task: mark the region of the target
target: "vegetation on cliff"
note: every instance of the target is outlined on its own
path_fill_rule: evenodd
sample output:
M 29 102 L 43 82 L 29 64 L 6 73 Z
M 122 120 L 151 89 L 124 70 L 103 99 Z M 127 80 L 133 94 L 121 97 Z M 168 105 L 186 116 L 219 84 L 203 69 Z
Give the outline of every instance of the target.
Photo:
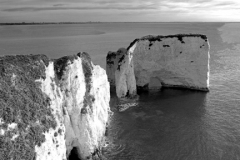
M 36 82 L 37 79 L 45 79 L 45 66 L 48 66 L 49 61 L 47 57 L 43 55 L 20 55 L 18 56 L 6 56 L 0 58 L 0 118 L 2 118 L 2 123 L 0 123 L 0 130 L 4 131 L 4 133 L 0 135 L 0 159 L 6 160 L 9 159 L 17 160 L 22 159 L 27 160 L 31 160 L 35 159 L 35 147 L 36 145 L 40 146 L 45 140 L 45 136 L 43 133 L 48 131 L 51 128 L 56 128 L 56 123 L 50 109 L 50 98 L 41 91 L 39 82 Z M 10 124 L 16 124 L 16 128 L 9 129 Z

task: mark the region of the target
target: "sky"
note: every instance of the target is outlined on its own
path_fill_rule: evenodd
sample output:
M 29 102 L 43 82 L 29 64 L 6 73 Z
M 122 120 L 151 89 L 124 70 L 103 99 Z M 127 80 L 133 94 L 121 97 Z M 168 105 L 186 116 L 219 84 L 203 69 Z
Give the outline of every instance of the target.
M 13 22 L 86 22 L 90 21 L 111 22 L 183 22 L 191 22 L 195 21 L 208 22 L 240 22 L 240 0 L 0 0 L 0 23 Z

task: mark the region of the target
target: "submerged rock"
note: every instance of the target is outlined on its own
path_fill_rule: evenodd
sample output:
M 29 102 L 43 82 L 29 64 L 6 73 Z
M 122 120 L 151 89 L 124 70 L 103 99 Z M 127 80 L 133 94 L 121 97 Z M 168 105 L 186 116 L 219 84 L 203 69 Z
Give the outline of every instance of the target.
M 123 104 L 119 104 L 118 107 L 119 112 L 122 112 L 130 108 L 131 107 L 137 106 L 139 104 L 135 102 L 136 103 L 129 103 Z
M 136 80 L 136 84 L 137 88 L 146 90 L 153 89 L 159 89 L 162 87 L 176 87 L 200 90 L 205 91 L 209 91 L 209 57 L 210 59 L 209 50 L 210 46 L 207 38 L 205 35 L 195 34 L 178 34 L 180 35 L 158 36 L 146 36 L 139 39 L 134 40 L 127 49 L 126 55 L 132 58 L 128 58 L 127 64 L 131 64 L 134 68 L 132 73 Z M 126 85 L 130 85 L 129 88 L 134 88 L 134 83 L 127 83 L 120 85 L 117 82 L 116 78 L 121 79 L 127 75 L 123 74 L 118 77 L 115 77 L 116 81 L 116 86 L 121 86 L 121 88 L 116 88 L 116 92 L 120 92 L 118 91 L 121 90 L 125 91 Z M 130 67 L 124 63 L 120 63 L 120 60 L 118 60 L 118 65 L 121 70 L 126 70 Z M 122 97 L 122 95 L 126 95 L 127 91 L 119 96 L 117 97 Z M 115 73 L 116 74 L 119 72 L 116 68 Z M 118 81 L 120 84 L 123 81 Z
M 117 103 L 117 108 L 119 112 L 122 112 L 130 108 L 138 105 L 139 96 L 137 95 L 133 97 L 118 98 Z
M 98 66 L 93 65 L 88 54 L 84 53 L 79 53 L 76 55 L 63 57 L 53 61 L 49 59 L 44 55 L 29 55 L 7 56 L 0 58 L 0 152 L 0 159 L 6 160 L 11 159 L 16 160 L 20 159 L 29 160 L 35 159 L 40 160 L 66 160 L 69 156 L 72 149 L 76 150 L 79 158 L 84 159 L 91 159 L 93 155 L 100 150 L 104 136 L 109 112 L 109 99 L 110 101 L 109 85 L 105 71 Z

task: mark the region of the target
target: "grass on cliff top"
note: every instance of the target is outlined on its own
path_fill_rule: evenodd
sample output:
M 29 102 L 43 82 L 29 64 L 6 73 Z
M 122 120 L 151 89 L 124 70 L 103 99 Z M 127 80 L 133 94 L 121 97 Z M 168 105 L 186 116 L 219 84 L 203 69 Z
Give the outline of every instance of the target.
M 207 41 L 207 36 L 202 34 L 178 34 L 174 35 L 169 35 L 165 36 L 159 35 L 158 36 L 148 35 L 141 38 L 138 38 L 136 39 L 132 42 L 130 44 L 127 48 L 128 51 L 136 42 L 137 42 L 141 40 L 149 40 L 151 42 L 158 41 L 162 41 L 162 39 L 169 38 L 176 38 L 182 43 L 186 43 L 183 40 L 184 37 L 199 37 L 206 41 Z
M 81 108 L 81 113 L 84 114 L 85 114 L 89 111 L 88 110 L 87 106 L 89 106 L 91 110 L 93 109 L 92 106 L 92 102 L 96 100 L 95 99 L 94 96 L 90 94 L 90 92 L 92 84 L 92 72 L 93 68 L 89 54 L 88 54 L 84 52 L 81 52 L 77 54 L 78 56 L 82 58 L 82 66 L 84 74 L 85 79 L 86 91 L 84 97 L 84 105 L 82 109 Z
M 90 106 L 92 110 L 92 101 L 96 100 L 95 99 L 93 95 L 90 95 L 90 93 L 92 82 L 92 72 L 93 68 L 92 64 L 91 59 L 88 53 L 84 52 L 79 52 L 77 55 L 65 56 L 54 61 L 54 69 L 56 74 L 57 80 L 56 80 L 57 82 L 62 80 L 62 76 L 63 76 L 67 66 L 72 63 L 79 57 L 82 61 L 82 67 L 84 75 L 85 80 L 86 90 L 84 98 L 84 105 L 81 111 L 81 113 L 86 114 L 88 110 L 86 106 Z M 77 79 L 77 76 L 76 77 Z
M 49 107 L 50 103 L 50 99 L 41 91 L 39 83 L 35 82 L 36 79 L 45 78 L 45 66 L 48 66 L 49 61 L 47 57 L 43 55 L 22 55 L 20 56 L 6 56 L 0 58 L 0 117 L 4 123 L 0 125 L 0 129 L 2 129 L 6 131 L 4 135 L 0 135 L 0 159 L 5 160 L 18 160 L 22 159 L 27 160 L 32 160 L 36 158 L 35 151 L 35 147 L 36 145 L 40 146 L 45 141 L 45 137 L 43 133 L 48 131 L 51 128 L 56 128 L 56 123 Z M 17 127 L 15 129 L 7 131 L 7 126 L 12 123 L 16 123 Z M 14 140 L 10 140 L 15 134 L 20 135 Z

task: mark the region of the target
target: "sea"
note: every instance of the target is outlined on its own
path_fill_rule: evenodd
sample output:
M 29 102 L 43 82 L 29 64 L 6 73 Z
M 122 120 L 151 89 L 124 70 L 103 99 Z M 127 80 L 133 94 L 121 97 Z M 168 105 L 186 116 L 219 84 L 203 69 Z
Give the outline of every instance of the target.
M 118 112 L 116 107 L 117 99 L 113 92 L 111 96 L 110 106 L 113 113 L 110 119 L 105 145 L 102 152 L 102 159 L 111 160 L 240 160 L 240 23 L 175 23 L 96 23 L 74 24 L 29 25 L 0 26 L 0 55 L 25 54 L 45 54 L 52 58 L 57 58 L 67 55 L 72 55 L 82 51 L 90 53 L 93 63 L 105 68 L 105 59 L 108 51 L 116 51 L 122 47 L 127 47 L 134 39 L 149 35 L 169 35 L 183 33 L 197 33 L 207 35 L 210 45 L 210 92 L 203 92 L 188 90 L 164 88 L 163 90 L 140 93 L 139 98 L 138 105 L 130 108 L 124 112 Z

